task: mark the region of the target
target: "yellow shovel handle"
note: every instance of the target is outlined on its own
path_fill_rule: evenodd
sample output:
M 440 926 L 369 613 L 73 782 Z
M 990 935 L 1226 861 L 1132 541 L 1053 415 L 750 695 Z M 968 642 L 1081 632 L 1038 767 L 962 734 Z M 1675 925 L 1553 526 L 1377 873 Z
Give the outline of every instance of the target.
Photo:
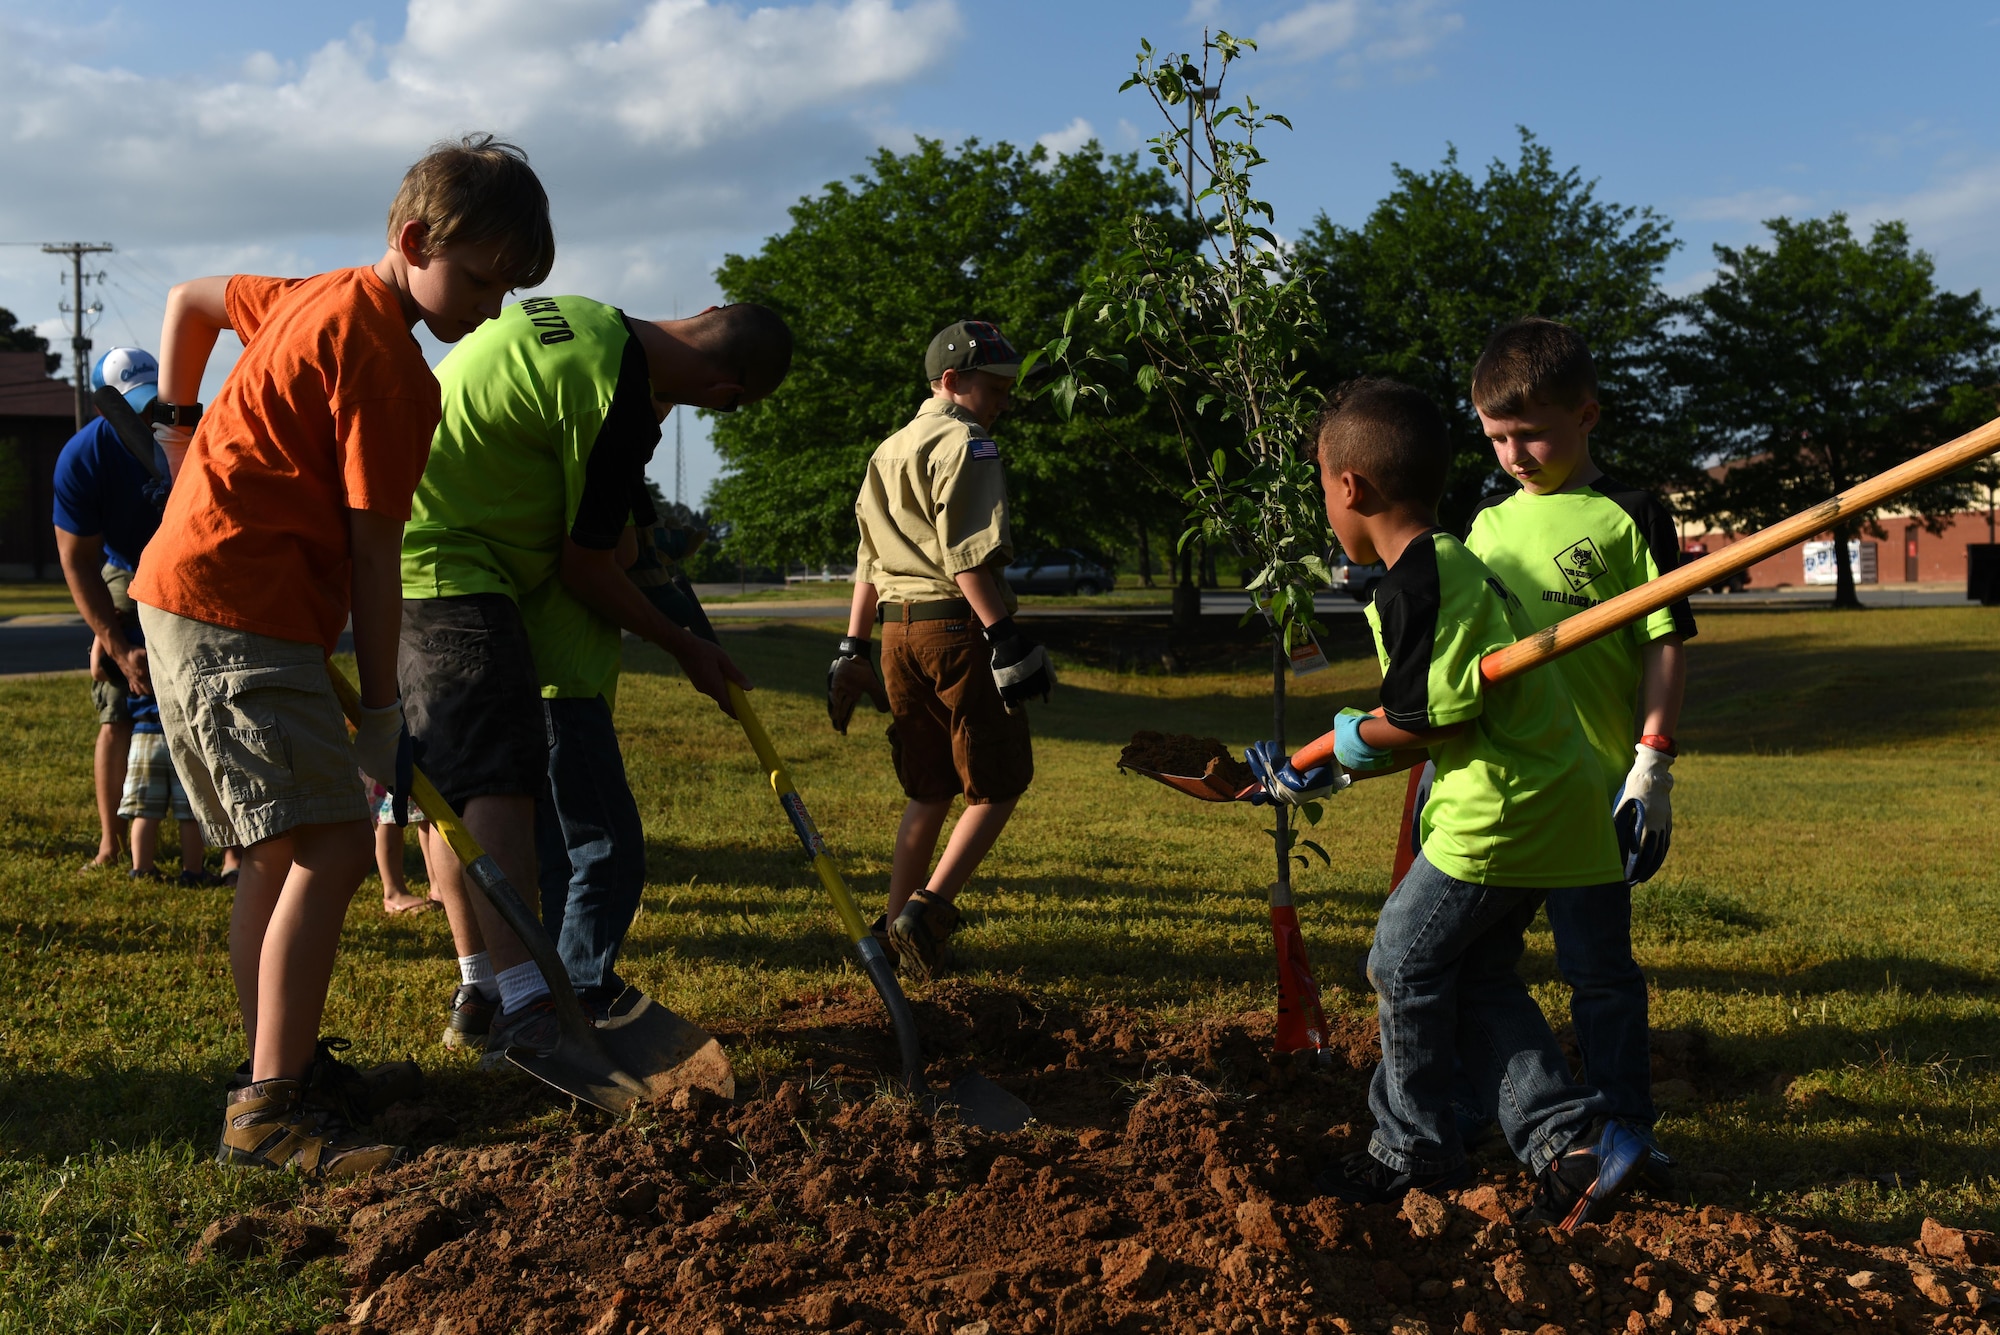
M 799 839 L 811 859 L 814 868 L 833 903 L 852 942 L 858 943 L 868 936 L 868 928 L 828 848 L 746 694 L 734 683 L 728 684 L 732 707 Z
M 421 769 L 413 769 L 411 797 L 458 857 L 462 865 L 469 867 L 483 855 L 482 848 Z M 357 691 L 342 671 L 329 659 L 327 663 L 328 675 L 344 711 L 351 720 L 359 720 L 363 706 Z

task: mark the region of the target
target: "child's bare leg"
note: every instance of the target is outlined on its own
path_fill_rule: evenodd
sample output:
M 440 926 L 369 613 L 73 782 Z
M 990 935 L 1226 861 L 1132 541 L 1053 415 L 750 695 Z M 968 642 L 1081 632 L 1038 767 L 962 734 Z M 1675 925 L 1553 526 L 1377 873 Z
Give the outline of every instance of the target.
M 401 913 L 427 907 L 428 900 L 409 894 L 403 867 L 404 842 L 403 828 L 392 823 L 377 824 L 374 831 L 374 852 L 383 890 L 383 910 L 389 913 Z
M 366 821 L 305 825 L 289 831 L 292 861 L 264 935 L 257 990 L 261 1020 L 253 1047 L 253 1079 L 303 1078 L 312 1062 L 340 934 L 349 903 L 369 867 L 372 850 Z
M 432 823 L 427 820 L 416 827 L 419 847 L 425 867 L 428 899 L 443 904 L 443 894 L 438 888 L 441 863 L 448 862 L 455 866 L 455 859 Z
M 108 723 L 100 726 L 95 743 L 93 770 L 98 813 L 100 818 L 100 845 L 91 865 L 108 866 L 117 863 L 125 835 L 125 821 L 118 814 L 127 769 L 131 732 L 131 724 Z
M 177 820 L 182 872 L 202 872 L 205 868 L 206 843 L 204 831 L 197 820 Z
M 925 802 L 912 799 L 907 805 L 896 838 L 891 874 L 887 916 L 892 920 L 898 916 L 910 896 L 916 891 L 925 888 L 937 842 L 951 807 L 951 800 Z
M 451 930 L 455 949 L 461 959 L 483 954 L 487 948 L 472 901 L 473 891 L 465 885 L 463 869 L 441 837 L 433 834 L 424 840 L 430 874 L 431 894 L 443 904 Z
M 1018 804 L 1019 797 L 968 806 L 957 821 L 927 888 L 934 894 L 948 901 L 964 886 L 996 841 Z
M 155 870 L 161 822 L 161 817 L 135 816 L 130 820 L 132 866 L 134 871 L 149 872 Z
M 532 796 L 490 795 L 470 799 L 462 816 L 468 831 L 518 890 L 537 885 L 534 837 L 534 800 Z M 448 913 L 452 921 L 455 941 L 462 947 L 469 939 L 479 941 L 490 954 L 496 974 L 528 961 L 528 952 L 482 896 L 466 886 L 453 858 L 453 874 L 439 877 Z M 467 924 L 477 937 L 465 932 L 461 924 Z M 461 955 L 475 953 L 461 949 Z
M 262 953 L 268 926 L 290 873 L 293 859 L 293 835 L 292 831 L 241 849 L 237 881 L 232 907 L 229 941 L 233 977 L 248 1047 L 254 1054 L 258 1030 L 258 1009 Z

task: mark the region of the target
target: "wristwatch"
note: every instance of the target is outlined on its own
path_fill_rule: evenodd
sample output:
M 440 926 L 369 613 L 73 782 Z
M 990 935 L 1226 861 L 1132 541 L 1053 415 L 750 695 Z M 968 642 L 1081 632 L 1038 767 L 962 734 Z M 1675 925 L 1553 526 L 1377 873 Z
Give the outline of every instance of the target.
M 150 406 L 150 419 L 153 424 L 191 428 L 197 426 L 204 408 L 200 403 L 190 404 L 172 404 L 156 397 Z

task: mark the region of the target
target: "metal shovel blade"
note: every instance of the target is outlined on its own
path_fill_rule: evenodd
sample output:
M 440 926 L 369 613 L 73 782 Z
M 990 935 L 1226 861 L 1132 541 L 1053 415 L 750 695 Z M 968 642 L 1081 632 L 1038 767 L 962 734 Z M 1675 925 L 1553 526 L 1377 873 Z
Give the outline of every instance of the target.
M 608 1018 L 597 1026 L 597 1037 L 612 1061 L 623 1070 L 632 1073 L 646 1088 L 648 1098 L 664 1098 L 684 1089 L 700 1089 L 724 1099 L 735 1098 L 734 1075 L 718 1041 L 700 1027 L 629 985 L 609 1009 Z
M 1032 1119 L 1032 1111 L 1025 1102 L 988 1078 L 976 1072 L 967 1072 L 951 1085 L 948 1096 L 962 1122 L 992 1132 L 1008 1133 L 1020 1130 Z
M 622 1116 L 647 1093 L 646 1088 L 625 1075 L 594 1043 L 580 1042 L 565 1033 L 552 1051 L 542 1056 L 526 1049 L 510 1049 L 507 1054 L 508 1062 L 561 1092 L 615 1116 Z
M 1174 775 L 1130 764 L 1118 767 L 1154 780 L 1201 801 L 1214 802 L 1226 802 L 1248 800 L 1262 791 L 1260 786 L 1253 783 L 1238 790 L 1229 788 L 1205 776 Z

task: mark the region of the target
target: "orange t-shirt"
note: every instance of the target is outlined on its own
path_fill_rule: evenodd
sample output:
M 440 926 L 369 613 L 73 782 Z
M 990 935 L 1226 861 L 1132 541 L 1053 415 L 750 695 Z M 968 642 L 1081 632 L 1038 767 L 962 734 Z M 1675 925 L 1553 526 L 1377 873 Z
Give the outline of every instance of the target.
M 190 619 L 333 649 L 351 611 L 350 508 L 407 518 L 440 416 L 440 391 L 391 289 L 366 266 L 296 280 L 237 274 L 226 286 L 226 312 L 245 349 L 194 434 L 158 530 L 130 587 L 134 599 Z

